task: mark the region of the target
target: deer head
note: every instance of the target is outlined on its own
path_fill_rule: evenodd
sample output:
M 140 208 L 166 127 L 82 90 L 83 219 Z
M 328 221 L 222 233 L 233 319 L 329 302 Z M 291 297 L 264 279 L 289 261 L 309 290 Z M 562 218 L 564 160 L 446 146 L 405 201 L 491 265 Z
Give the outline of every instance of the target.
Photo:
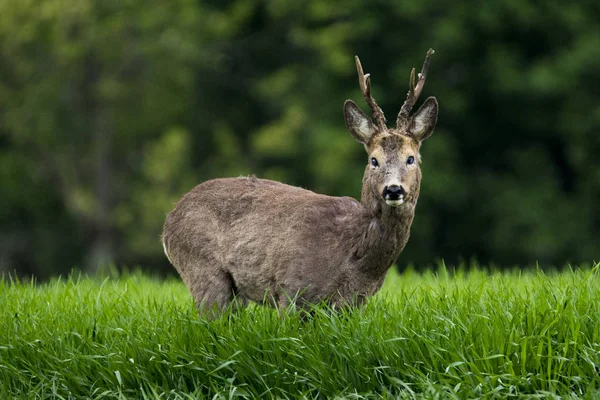
M 350 132 L 359 142 L 363 144 L 368 155 L 368 163 L 364 173 L 362 202 L 376 202 L 370 206 L 378 208 L 383 207 L 402 208 L 405 203 L 415 206 L 418 195 L 421 176 L 419 150 L 422 142 L 430 136 L 437 122 L 438 104 L 434 97 L 427 98 L 417 112 L 411 115 L 411 111 L 423 88 L 430 62 L 430 57 L 434 52 L 431 48 L 427 53 L 422 70 L 418 75 L 418 81 L 415 86 L 415 68 L 411 71 L 408 95 L 398 114 L 395 128 L 388 128 L 383 112 L 371 94 L 370 74 L 364 74 L 359 58 L 355 57 L 361 91 L 373 114 L 374 122 L 351 100 L 347 100 L 344 105 L 345 122 Z

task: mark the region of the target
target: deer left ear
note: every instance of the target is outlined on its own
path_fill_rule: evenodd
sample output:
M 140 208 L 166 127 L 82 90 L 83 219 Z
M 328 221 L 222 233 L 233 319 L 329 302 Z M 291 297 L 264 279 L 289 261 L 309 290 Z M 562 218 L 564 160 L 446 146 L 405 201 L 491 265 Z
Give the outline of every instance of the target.
M 408 133 L 420 142 L 428 138 L 433 132 L 437 121 L 438 109 L 438 103 L 435 97 L 428 97 L 416 113 L 412 116 L 408 129 Z

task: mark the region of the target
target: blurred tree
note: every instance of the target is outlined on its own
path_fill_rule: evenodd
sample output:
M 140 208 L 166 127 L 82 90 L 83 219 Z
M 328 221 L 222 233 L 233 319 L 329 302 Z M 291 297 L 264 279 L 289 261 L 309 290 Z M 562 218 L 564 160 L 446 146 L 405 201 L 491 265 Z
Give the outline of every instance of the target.
M 44 268 L 68 270 L 75 263 L 67 254 L 75 252 L 81 255 L 76 262 L 91 268 L 116 260 L 121 233 L 116 211 L 126 202 L 130 213 L 134 205 L 130 197 L 140 179 L 139 162 L 144 142 L 156 137 L 180 121 L 191 105 L 189 88 L 194 81 L 191 65 L 197 54 L 195 46 L 196 6 L 191 0 L 170 3 L 129 0 L 120 3 L 85 1 L 74 3 L 62 0 L 35 1 L 29 0 L 20 2 L 0 1 L 0 52 L 1 66 L 0 101 L 2 113 L 1 125 L 8 148 L 4 155 L 13 167 L 5 172 L 15 183 L 9 190 L 17 190 L 7 209 L 21 209 L 34 228 L 23 227 L 24 232 L 9 251 L 27 250 L 18 257 L 25 258 L 40 273 Z M 28 180 L 37 181 L 36 195 L 43 198 L 22 202 L 32 189 L 25 187 Z M 29 168 L 25 175 L 10 162 L 16 154 Z M 66 231 L 77 231 L 66 240 L 51 234 Z

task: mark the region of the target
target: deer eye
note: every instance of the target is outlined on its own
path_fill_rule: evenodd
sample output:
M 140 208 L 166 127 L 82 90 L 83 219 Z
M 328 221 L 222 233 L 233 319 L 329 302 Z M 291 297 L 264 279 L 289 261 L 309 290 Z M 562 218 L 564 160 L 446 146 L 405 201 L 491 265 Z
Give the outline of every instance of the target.
M 414 160 L 415 161 L 413 156 L 409 156 L 407 159 L 406 163 L 409 165 L 410 165 L 414 164 Z
M 372 157 L 374 158 L 371 158 L 371 165 L 373 165 L 375 167 L 379 166 L 379 164 L 376 158 Z

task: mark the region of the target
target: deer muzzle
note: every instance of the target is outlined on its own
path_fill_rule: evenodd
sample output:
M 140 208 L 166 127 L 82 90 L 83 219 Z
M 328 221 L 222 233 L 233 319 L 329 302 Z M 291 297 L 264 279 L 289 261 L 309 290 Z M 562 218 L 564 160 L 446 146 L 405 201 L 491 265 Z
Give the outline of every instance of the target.
M 404 203 L 406 192 L 404 188 L 400 185 L 393 185 L 385 186 L 382 194 L 387 204 L 392 207 L 396 207 Z

